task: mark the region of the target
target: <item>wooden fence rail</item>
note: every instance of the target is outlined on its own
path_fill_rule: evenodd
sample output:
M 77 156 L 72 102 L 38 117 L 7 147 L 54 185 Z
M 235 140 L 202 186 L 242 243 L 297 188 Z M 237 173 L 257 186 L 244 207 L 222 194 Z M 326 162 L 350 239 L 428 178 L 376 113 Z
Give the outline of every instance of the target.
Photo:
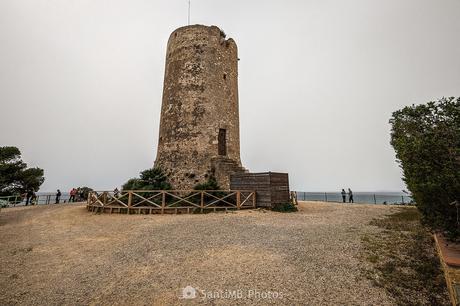
M 256 207 L 256 191 L 228 190 L 206 190 L 202 191 L 196 190 L 129 190 L 115 193 L 112 191 L 94 191 L 89 193 L 87 203 L 87 210 L 95 212 L 152 214 L 153 213 L 186 213 L 205 212 L 221 210 L 236 210 Z

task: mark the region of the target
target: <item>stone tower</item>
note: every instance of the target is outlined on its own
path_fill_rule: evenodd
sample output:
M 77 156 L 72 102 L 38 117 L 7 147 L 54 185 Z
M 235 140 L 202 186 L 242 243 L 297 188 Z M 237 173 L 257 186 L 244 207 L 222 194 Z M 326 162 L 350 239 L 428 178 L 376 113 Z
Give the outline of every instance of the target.
M 166 62 L 162 103 L 158 149 L 155 166 L 164 169 L 168 174 L 174 189 L 192 189 L 196 184 L 206 182 L 211 176 L 215 177 L 220 187 L 229 190 L 229 174 L 237 172 L 244 172 L 240 159 L 239 116 L 238 97 L 238 67 L 237 46 L 233 39 L 226 39 L 224 32 L 215 26 L 193 25 L 179 28 L 170 35 L 167 46 Z

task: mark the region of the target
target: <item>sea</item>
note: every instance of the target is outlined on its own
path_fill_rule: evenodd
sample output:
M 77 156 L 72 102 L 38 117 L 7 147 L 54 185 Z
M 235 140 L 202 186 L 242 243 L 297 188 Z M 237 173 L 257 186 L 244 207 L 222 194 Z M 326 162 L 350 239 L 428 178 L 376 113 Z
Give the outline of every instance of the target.
M 354 203 L 363 204 L 396 204 L 400 205 L 415 204 L 413 199 L 410 194 L 399 192 L 353 192 Z M 296 191 L 298 201 L 313 201 L 336 202 L 343 202 L 342 196 L 340 192 L 314 192 Z M 47 192 L 37 192 L 38 200 L 38 204 L 45 204 L 54 203 L 55 197 L 55 193 Z M 67 203 L 70 197 L 69 192 L 62 192 L 60 203 Z M 17 205 L 21 205 L 25 204 L 25 200 L 16 204 Z M 348 203 L 348 194 L 345 199 Z
M 400 192 L 353 192 L 354 203 L 369 204 L 415 204 L 413 199 L 411 195 L 406 193 Z M 297 199 L 301 201 L 314 201 L 337 202 L 343 202 L 342 196 L 340 192 L 311 192 L 297 191 Z M 348 203 L 348 194 L 345 199 Z

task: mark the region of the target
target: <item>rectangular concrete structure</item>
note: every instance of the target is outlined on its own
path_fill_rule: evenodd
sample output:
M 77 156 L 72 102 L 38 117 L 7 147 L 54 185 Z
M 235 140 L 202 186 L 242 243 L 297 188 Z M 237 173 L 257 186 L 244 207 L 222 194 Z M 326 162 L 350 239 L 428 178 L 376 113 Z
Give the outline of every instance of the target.
M 230 186 L 231 190 L 256 190 L 256 205 L 259 207 L 273 208 L 276 204 L 287 203 L 290 201 L 289 181 L 287 173 L 266 172 L 264 173 L 235 173 L 230 176 Z

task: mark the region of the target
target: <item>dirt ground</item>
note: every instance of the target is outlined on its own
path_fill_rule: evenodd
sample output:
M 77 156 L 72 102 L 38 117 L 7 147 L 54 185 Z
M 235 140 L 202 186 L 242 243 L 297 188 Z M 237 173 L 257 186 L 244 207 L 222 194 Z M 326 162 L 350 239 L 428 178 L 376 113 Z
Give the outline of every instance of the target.
M 364 277 L 361 268 L 366 264 L 361 258 L 361 236 L 379 230 L 368 223 L 373 219 L 390 213 L 398 209 L 390 206 L 337 204 L 316 202 L 301 202 L 299 213 L 278 213 L 259 210 L 187 215 L 142 215 L 96 214 L 88 212 L 83 204 L 53 205 L 2 209 L 0 216 L 0 305 L 82 305 L 101 305 L 240 304 L 277 304 L 328 305 L 332 304 L 375 305 L 392 305 L 394 301 L 382 289 L 375 287 Z M 197 290 L 196 298 L 184 299 L 182 288 L 192 286 Z

